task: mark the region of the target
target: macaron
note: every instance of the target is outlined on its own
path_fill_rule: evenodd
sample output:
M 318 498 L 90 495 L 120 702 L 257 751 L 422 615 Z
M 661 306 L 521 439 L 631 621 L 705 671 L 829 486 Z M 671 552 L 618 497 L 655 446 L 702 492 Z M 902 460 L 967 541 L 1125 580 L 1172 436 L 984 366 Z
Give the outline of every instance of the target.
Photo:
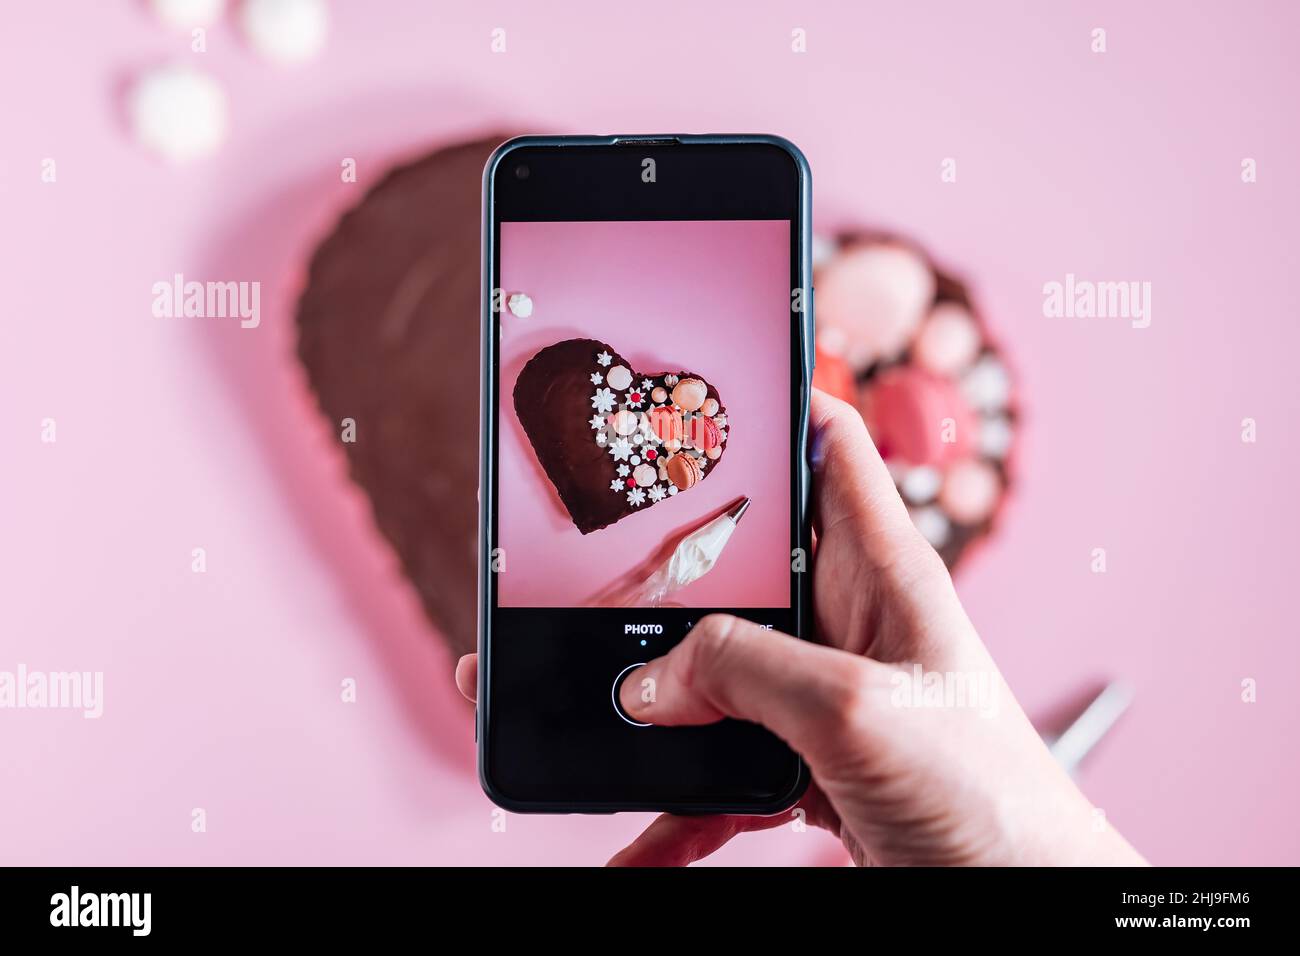
M 986 462 L 974 459 L 955 463 L 947 470 L 939 497 L 939 505 L 957 524 L 976 525 L 981 523 L 991 515 L 997 503 L 1001 490 L 1001 482 L 996 469 Z
M 668 479 L 680 490 L 687 490 L 699 481 L 703 475 L 703 469 L 693 455 L 682 453 L 677 453 L 668 461 L 667 470 Z
M 649 416 L 651 427 L 660 440 L 666 443 L 672 441 L 680 442 L 683 436 L 683 421 L 681 413 L 670 407 L 662 406 L 651 409 Z
M 703 381 L 697 378 L 685 378 L 679 380 L 672 390 L 672 401 L 685 411 L 692 412 L 700 410 L 708 396 L 707 387 Z
M 919 326 L 935 295 L 936 277 L 925 260 L 916 250 L 897 242 L 858 243 L 845 249 L 819 270 L 816 281 L 816 313 L 818 330 L 832 332 L 830 340 L 839 339 L 841 352 L 852 368 L 859 371 L 877 361 L 893 359 L 901 353 Z
M 817 346 L 813 379 L 813 386 L 833 396 L 854 404 L 856 399 L 856 384 L 853 372 L 846 361 L 841 355 L 827 351 Z
M 982 336 L 975 320 L 966 308 L 955 302 L 944 302 L 935 306 L 923 324 L 912 346 L 912 357 L 916 364 L 938 375 L 956 376 L 973 363 L 982 346 Z
M 705 452 L 721 444 L 721 431 L 712 419 L 697 415 L 693 415 L 688 418 L 689 425 L 688 432 L 691 446 Z
M 964 400 L 956 383 L 913 366 L 897 366 L 884 372 L 865 386 L 861 398 L 860 409 L 873 439 L 883 458 L 917 466 L 941 466 L 967 458 L 977 437 L 978 420 Z

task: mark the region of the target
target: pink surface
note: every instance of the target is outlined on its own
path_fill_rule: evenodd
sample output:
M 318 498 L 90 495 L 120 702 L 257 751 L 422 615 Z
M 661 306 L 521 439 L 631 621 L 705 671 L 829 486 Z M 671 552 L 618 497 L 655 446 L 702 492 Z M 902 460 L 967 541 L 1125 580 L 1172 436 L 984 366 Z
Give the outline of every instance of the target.
M 535 308 L 527 319 L 502 311 L 499 542 L 507 557 L 506 572 L 498 576 L 502 606 L 566 606 L 586 604 L 624 581 L 645 579 L 636 569 L 743 495 L 752 503 L 712 571 L 669 598 L 685 606 L 789 607 L 790 595 L 790 482 L 789 467 L 790 401 L 789 222 L 502 223 L 502 289 L 528 292 Z M 578 531 L 543 472 L 514 411 L 513 390 L 521 369 L 540 348 L 581 336 L 607 342 L 640 373 L 691 370 L 714 384 L 728 413 L 729 433 L 725 454 L 698 485 L 586 536 Z
M 1097 678 L 1123 678 L 1136 689 L 1135 706 L 1083 771 L 1084 789 L 1151 859 L 1166 863 L 1300 863 L 1300 700 L 1290 687 L 1300 667 L 1294 611 L 1299 333 L 1293 301 L 1300 223 L 1294 3 L 899 4 L 873 7 L 664 4 L 650 17 L 591 1 L 555 16 L 539 5 L 337 4 L 327 53 L 300 71 L 278 71 L 250 55 L 228 21 L 211 31 L 206 55 L 154 23 L 141 2 L 26 4 L 8 11 L 0 51 L 0 252 L 7 294 L 0 427 L 3 460 L 0 666 L 105 671 L 105 715 L 0 710 L 0 845 L 7 863 L 600 862 L 647 818 L 512 817 L 498 834 L 473 775 L 471 711 L 455 698 L 448 660 L 379 538 L 292 361 L 289 317 L 301 262 L 313 243 L 393 158 L 510 121 L 538 131 L 768 130 L 793 138 L 811 158 L 819 223 L 860 222 L 904 229 L 965 274 L 1020 369 L 1027 415 L 1018 491 L 999 537 L 972 560 L 957 582 L 975 620 L 1031 715 L 1043 714 Z M 230 94 L 233 138 L 215 158 L 177 171 L 140 154 L 123 135 L 117 96 L 135 70 L 165 60 L 193 60 L 218 76 Z M 263 281 L 260 329 L 150 317 L 150 285 L 179 271 L 202 278 Z M 1044 318 L 1041 287 L 1066 275 L 1153 282 L 1154 321 L 1143 331 L 1119 321 Z M 787 829 L 742 837 L 720 861 L 794 863 L 818 859 L 832 840 Z M 357 158 L 360 183 L 340 183 L 341 158 Z M 207 547 L 208 573 L 190 573 L 190 550 Z M 1242 157 L 1258 159 L 1259 182 L 1240 182 Z M 489 52 L 493 27 L 508 29 L 508 53 Z M 1238 440 L 1243 417 L 1258 419 L 1258 443 Z M 1090 31 L 1106 28 L 1109 53 L 1090 53 Z M 358 680 L 357 704 L 340 703 L 340 680 Z M 57 444 L 39 442 L 44 417 L 58 419 Z M 1107 548 L 1108 573 L 1089 572 L 1094 547 Z M 1258 680 L 1258 703 L 1240 703 L 1242 679 Z M 807 30 L 808 53 L 790 53 L 792 28 Z M 192 808 L 208 810 L 207 833 L 190 832 Z M 58 183 L 40 182 L 44 157 L 57 159 Z M 957 159 L 957 182 L 939 180 L 943 158 Z

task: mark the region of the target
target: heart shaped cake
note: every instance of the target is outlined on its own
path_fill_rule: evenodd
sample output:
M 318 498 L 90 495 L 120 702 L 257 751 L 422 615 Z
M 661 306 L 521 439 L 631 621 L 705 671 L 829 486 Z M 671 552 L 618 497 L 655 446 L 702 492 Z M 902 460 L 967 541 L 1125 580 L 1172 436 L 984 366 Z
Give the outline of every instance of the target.
M 519 374 L 513 393 L 516 414 L 544 471 L 581 534 L 588 534 L 688 491 L 718 468 L 727 444 L 728 418 L 717 389 L 693 371 L 638 373 L 611 345 L 592 339 L 568 339 L 543 348 L 529 360 Z

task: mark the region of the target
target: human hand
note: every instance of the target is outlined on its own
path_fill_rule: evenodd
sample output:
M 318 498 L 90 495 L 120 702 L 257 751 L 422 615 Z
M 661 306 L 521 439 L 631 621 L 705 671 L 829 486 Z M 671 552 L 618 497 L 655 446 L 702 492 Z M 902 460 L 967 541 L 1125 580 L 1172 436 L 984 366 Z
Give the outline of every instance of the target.
M 1141 864 L 1142 859 L 1090 804 L 1049 753 L 1016 702 L 962 608 L 940 558 L 916 531 L 859 415 L 851 406 L 815 391 L 813 397 L 815 535 L 813 596 L 819 644 L 808 643 L 729 615 L 708 615 L 674 649 L 627 676 L 619 700 L 631 718 L 666 726 L 707 724 L 729 717 L 760 723 L 785 740 L 808 764 L 812 784 L 798 804 L 808 823 L 837 833 L 857 864 L 1106 865 Z M 708 855 L 739 832 L 776 827 L 791 821 L 790 811 L 767 817 L 661 815 L 638 839 L 611 860 L 611 865 L 685 865 Z M 457 664 L 457 684 L 473 700 L 478 662 L 469 654 Z M 966 689 L 966 697 L 927 703 L 926 686 L 937 680 Z M 642 686 L 654 686 L 653 700 L 642 700 Z

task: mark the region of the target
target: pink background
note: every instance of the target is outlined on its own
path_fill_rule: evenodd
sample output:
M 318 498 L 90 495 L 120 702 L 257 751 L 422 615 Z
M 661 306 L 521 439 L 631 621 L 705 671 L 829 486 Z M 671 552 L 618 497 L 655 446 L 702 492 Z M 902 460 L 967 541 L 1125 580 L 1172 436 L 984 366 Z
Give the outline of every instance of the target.
M 501 406 L 499 542 L 507 557 L 506 572 L 497 577 L 502 606 L 560 606 L 585 604 L 617 584 L 643 582 L 650 560 L 744 494 L 753 501 L 714 568 L 698 581 L 674 593 L 668 600 L 687 606 L 788 607 L 790 598 L 790 491 L 789 458 L 790 332 L 789 287 L 790 223 L 782 222 L 502 223 L 502 289 L 528 292 L 535 306 L 529 319 L 501 312 Z M 729 435 L 725 454 L 698 485 L 586 536 L 578 531 L 543 472 L 514 411 L 513 389 L 524 364 L 545 345 L 580 336 L 607 342 L 640 373 L 691 370 L 714 384 L 728 413 Z
M 1158 863 L 1300 863 L 1300 694 L 1294 576 L 1300 522 L 1295 281 L 1300 233 L 1300 137 L 1294 119 L 1300 10 L 1294 3 L 916 3 L 863 6 L 663 3 L 650 16 L 588 1 L 555 16 L 538 4 L 337 3 L 326 55 L 301 70 L 277 70 L 248 53 L 229 21 L 211 31 L 206 55 L 152 21 L 142 2 L 28 3 L 8 10 L 0 48 L 0 250 L 6 298 L 0 477 L 0 666 L 105 671 L 105 715 L 0 710 L 0 848 L 13 863 L 599 863 L 648 818 L 515 817 L 497 834 L 474 776 L 470 709 L 455 697 L 449 660 L 383 545 L 293 362 L 289 317 L 301 264 L 314 243 L 393 159 L 507 123 L 538 131 L 771 131 L 793 138 L 811 158 L 818 223 L 862 222 L 904 229 L 965 275 L 1019 365 L 1027 414 L 1019 488 L 999 536 L 960 573 L 957 584 L 978 626 L 1031 715 L 1045 714 L 1098 678 L 1123 678 L 1136 689 L 1135 706 L 1083 770 L 1085 791 Z M 166 60 L 195 61 L 219 77 L 231 97 L 232 140 L 211 160 L 174 170 L 140 153 L 122 133 L 118 95 L 138 69 Z M 175 273 L 264 282 L 261 329 L 150 318 L 150 285 Z M 1044 319 L 1041 287 L 1067 274 L 1153 282 L 1154 323 L 1144 331 L 1120 321 Z M 719 861 L 793 863 L 823 859 L 831 838 L 787 829 L 742 837 Z M 361 183 L 340 183 L 341 158 L 358 158 Z M 1092 548 L 1107 548 L 1109 573 L 1089 573 Z M 508 53 L 489 53 L 490 30 L 508 29 Z M 208 548 L 208 574 L 189 572 L 194 546 Z M 1259 442 L 1239 441 L 1241 418 L 1259 420 Z M 58 419 L 58 444 L 38 441 L 44 417 Z M 1090 30 L 1107 29 L 1109 53 L 1090 53 Z M 358 680 L 358 703 L 339 703 L 342 678 Z M 1259 182 L 1240 182 L 1242 157 L 1258 159 Z M 1258 680 L 1258 703 L 1240 703 L 1240 680 Z M 40 182 L 42 158 L 57 158 L 58 184 Z M 208 810 L 208 833 L 190 832 L 191 808 Z M 792 28 L 808 30 L 808 53 L 790 53 Z M 958 160 L 958 182 L 939 181 L 944 157 Z

